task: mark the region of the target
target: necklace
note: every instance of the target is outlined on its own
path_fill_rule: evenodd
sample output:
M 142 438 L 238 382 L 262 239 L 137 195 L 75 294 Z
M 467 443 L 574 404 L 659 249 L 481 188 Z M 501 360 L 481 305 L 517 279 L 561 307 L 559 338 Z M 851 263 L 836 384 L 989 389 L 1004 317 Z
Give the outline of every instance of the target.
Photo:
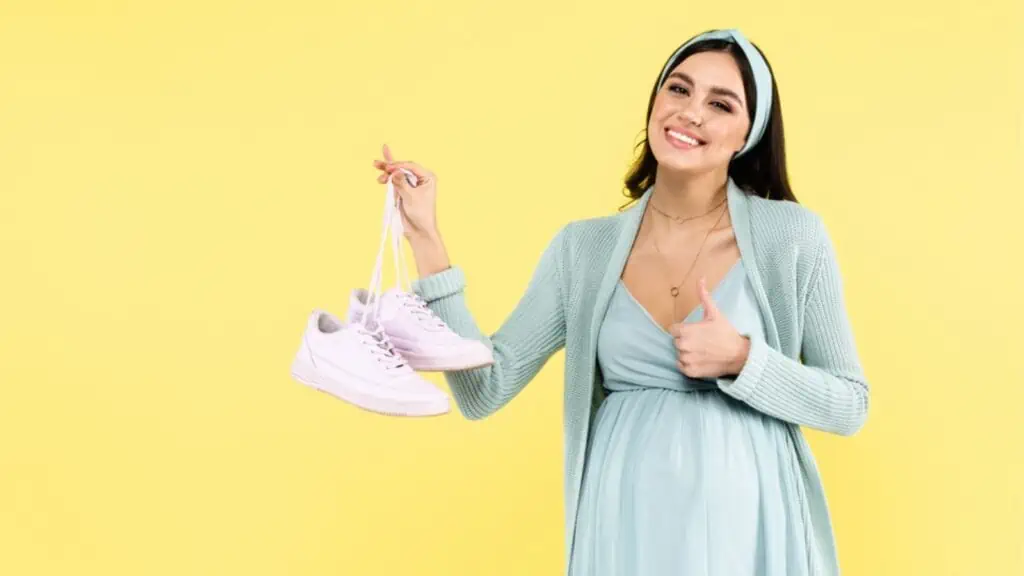
M 711 232 L 716 229 L 727 211 L 723 210 L 716 221 L 706 232 L 695 257 L 682 280 L 678 284 L 670 285 L 669 293 L 673 300 L 673 309 L 675 308 L 675 300 L 680 292 L 680 288 L 686 281 L 689 277 L 698 261 Z M 656 250 L 663 259 L 668 263 L 668 259 L 658 246 L 656 241 L 652 238 L 652 242 Z M 666 277 L 670 276 L 670 270 L 667 264 Z M 673 317 L 676 313 L 674 309 Z M 670 284 L 672 279 L 669 279 Z
M 651 201 L 649 204 L 655 211 L 678 224 L 682 224 L 689 221 L 701 218 L 710 214 L 719 208 L 725 202 L 727 198 L 723 198 L 721 201 L 705 213 L 693 216 L 686 217 L 682 217 L 670 214 L 659 208 Z

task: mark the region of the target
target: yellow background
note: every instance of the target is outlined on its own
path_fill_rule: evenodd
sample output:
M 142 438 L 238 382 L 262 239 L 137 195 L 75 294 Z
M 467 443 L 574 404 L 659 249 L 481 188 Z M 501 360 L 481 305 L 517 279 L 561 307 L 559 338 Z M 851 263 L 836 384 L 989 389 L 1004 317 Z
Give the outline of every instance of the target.
M 561 355 L 507 408 L 487 421 L 389 419 L 362 412 L 291 381 L 288 369 L 309 311 L 316 306 L 344 313 L 350 288 L 367 285 L 377 245 L 383 195 L 371 164 L 383 143 L 439 173 L 440 222 L 452 256 L 469 273 L 469 302 L 484 328 L 494 330 L 517 301 L 543 246 L 564 221 L 615 211 L 653 81 L 665 57 L 684 39 L 709 27 L 739 26 L 768 53 L 781 86 L 793 183 L 800 200 L 823 216 L 838 246 L 860 351 L 873 389 L 869 424 L 853 439 L 808 432 L 824 476 L 845 575 L 1024 575 L 1022 301 L 1022 30 L 1020 1 L 827 3 L 823 2 L 472 2 L 22 1 L 0 6 L 0 575 L 115 575 L 556 574 L 562 563 Z

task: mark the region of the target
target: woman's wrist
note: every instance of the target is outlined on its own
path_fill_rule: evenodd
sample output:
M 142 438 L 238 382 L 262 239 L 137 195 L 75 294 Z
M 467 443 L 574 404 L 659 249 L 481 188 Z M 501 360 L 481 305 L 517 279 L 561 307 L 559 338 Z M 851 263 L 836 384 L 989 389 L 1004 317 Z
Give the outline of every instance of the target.
M 740 340 L 731 368 L 730 373 L 737 376 L 742 372 L 749 356 L 751 344 L 749 337 L 741 336 Z
M 444 244 L 438 232 L 431 232 L 412 234 L 407 238 L 412 249 L 419 277 L 426 277 L 450 268 L 450 261 Z

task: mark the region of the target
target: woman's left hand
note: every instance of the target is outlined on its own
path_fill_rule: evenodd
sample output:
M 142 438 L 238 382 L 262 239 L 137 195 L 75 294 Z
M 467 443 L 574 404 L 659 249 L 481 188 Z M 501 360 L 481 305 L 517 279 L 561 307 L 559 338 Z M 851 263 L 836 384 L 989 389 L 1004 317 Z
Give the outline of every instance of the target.
M 707 289 L 706 280 L 702 278 L 698 285 L 699 296 L 703 309 L 703 317 L 700 321 L 691 323 L 678 323 L 671 326 L 671 331 L 678 354 L 677 366 L 687 377 L 708 379 L 738 375 L 746 362 L 750 347 L 750 339 L 740 334 L 717 308 Z

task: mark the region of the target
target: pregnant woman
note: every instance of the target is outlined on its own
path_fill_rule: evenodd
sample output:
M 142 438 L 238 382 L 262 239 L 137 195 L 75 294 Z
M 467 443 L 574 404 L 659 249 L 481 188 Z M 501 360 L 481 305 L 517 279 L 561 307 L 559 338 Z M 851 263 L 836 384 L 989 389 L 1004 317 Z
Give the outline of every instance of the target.
M 652 89 L 642 153 L 624 182 L 632 205 L 616 214 L 567 223 L 548 245 L 520 302 L 495 334 L 482 334 L 466 304 L 464 271 L 450 263 L 435 220 L 436 177 L 417 163 L 393 161 L 386 147 L 378 166 L 382 183 L 399 167 L 413 171 L 420 181 L 416 188 L 395 177 L 406 233 L 420 272 L 413 289 L 460 335 L 485 342 L 494 353 L 494 365 L 445 375 L 464 415 L 479 420 L 504 406 L 526 386 L 555 352 L 565 349 L 565 430 L 566 571 L 573 576 L 789 576 L 836 574 L 839 569 L 823 487 L 801 426 L 851 436 L 865 424 L 870 392 L 856 353 L 833 245 L 819 217 L 798 203 L 787 181 L 781 108 L 771 69 L 761 52 L 737 30 L 709 31 L 686 42 L 667 60 Z

